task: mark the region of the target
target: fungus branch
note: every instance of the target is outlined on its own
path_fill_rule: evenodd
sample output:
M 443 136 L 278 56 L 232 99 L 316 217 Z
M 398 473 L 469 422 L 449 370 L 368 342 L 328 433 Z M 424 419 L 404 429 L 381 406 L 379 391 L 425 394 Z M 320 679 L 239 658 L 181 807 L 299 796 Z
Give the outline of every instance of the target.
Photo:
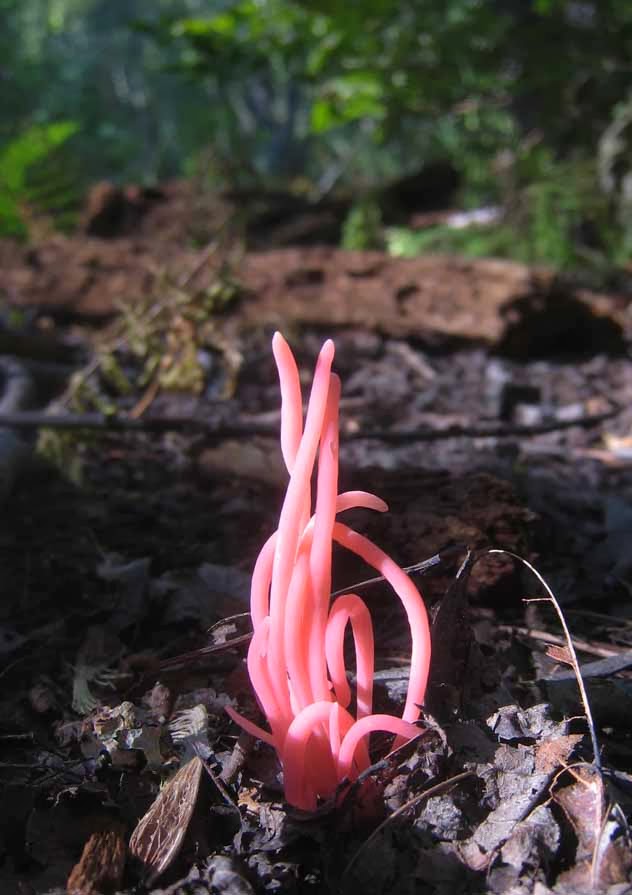
M 393 734 L 398 745 L 419 735 L 418 721 L 425 694 L 430 660 L 430 635 L 426 609 L 417 588 L 403 570 L 371 541 L 336 520 L 337 514 L 357 506 L 385 512 L 388 506 L 375 495 L 360 491 L 338 494 L 338 455 L 340 380 L 331 371 L 334 355 L 334 343 L 326 341 L 318 358 L 304 424 L 298 368 L 286 342 L 278 332 L 273 338 L 273 351 L 279 374 L 281 393 L 281 449 L 290 477 L 276 532 L 265 542 L 254 568 L 251 589 L 252 638 L 247 661 L 250 678 L 270 730 L 264 730 L 229 708 L 229 714 L 243 729 L 274 747 L 283 765 L 286 800 L 299 809 L 315 811 L 319 798 L 332 798 L 341 783 L 355 779 L 370 766 L 368 740 L 375 730 Z M 403 717 L 373 713 L 374 634 L 369 610 L 358 594 L 343 594 L 330 605 L 332 548 L 333 540 L 357 555 L 387 580 L 404 605 L 410 626 L 412 641 L 411 670 Z M 355 648 L 357 687 L 354 701 L 344 665 L 344 641 L 347 625 L 351 626 Z M 312 516 L 311 475 L 318 456 L 317 487 Z

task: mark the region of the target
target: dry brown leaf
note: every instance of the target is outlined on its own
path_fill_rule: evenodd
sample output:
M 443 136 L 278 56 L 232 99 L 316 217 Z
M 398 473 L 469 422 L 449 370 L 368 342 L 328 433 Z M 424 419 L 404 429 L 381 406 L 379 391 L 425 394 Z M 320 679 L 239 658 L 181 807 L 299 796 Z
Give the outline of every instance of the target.
M 176 774 L 164 787 L 148 811 L 136 826 L 129 843 L 130 853 L 144 865 L 146 875 L 145 882 L 149 887 L 162 875 L 179 853 L 195 808 L 203 769 L 203 761 L 196 755 L 180 769 Z
M 603 824 L 606 805 L 603 780 L 600 774 L 589 765 L 582 765 L 568 769 L 576 779 L 575 783 L 556 791 L 553 795 L 554 801 L 561 807 L 574 830 L 578 840 L 577 859 L 592 855 Z
M 575 866 L 560 876 L 560 883 L 574 892 L 602 892 L 612 885 L 622 885 L 628 883 L 628 875 L 632 862 L 632 856 L 622 837 L 618 836 L 620 827 L 608 801 L 602 775 L 593 767 L 586 764 L 569 768 L 570 773 L 576 778 L 576 782 L 555 792 L 552 798 L 563 810 L 577 837 L 578 842 Z
M 549 774 L 554 772 L 558 769 L 566 764 L 575 747 L 583 738 L 583 734 L 568 734 L 544 739 L 536 746 L 535 765 L 536 772 Z
M 546 651 L 546 655 L 556 661 L 566 665 L 573 666 L 573 660 L 567 647 L 554 645 L 548 645 Z

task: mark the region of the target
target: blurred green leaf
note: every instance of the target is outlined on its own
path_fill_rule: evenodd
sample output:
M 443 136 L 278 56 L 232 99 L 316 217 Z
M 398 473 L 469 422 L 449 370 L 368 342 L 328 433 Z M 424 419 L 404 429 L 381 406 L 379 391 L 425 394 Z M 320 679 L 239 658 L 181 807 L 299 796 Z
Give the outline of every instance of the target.
M 0 233 L 21 237 L 26 235 L 26 226 L 23 219 L 22 204 L 49 205 L 56 201 L 55 179 L 49 176 L 48 193 L 44 184 L 34 186 L 28 182 L 28 175 L 38 166 L 51 157 L 55 150 L 67 142 L 78 130 L 77 123 L 69 121 L 60 121 L 45 125 L 36 125 L 29 128 L 17 137 L 0 148 Z
M 62 121 L 46 125 L 37 125 L 30 128 L 0 149 L 0 183 L 11 193 L 18 193 L 24 186 L 26 173 L 32 165 L 49 155 L 52 150 L 66 142 L 78 129 L 77 123 L 69 121 Z

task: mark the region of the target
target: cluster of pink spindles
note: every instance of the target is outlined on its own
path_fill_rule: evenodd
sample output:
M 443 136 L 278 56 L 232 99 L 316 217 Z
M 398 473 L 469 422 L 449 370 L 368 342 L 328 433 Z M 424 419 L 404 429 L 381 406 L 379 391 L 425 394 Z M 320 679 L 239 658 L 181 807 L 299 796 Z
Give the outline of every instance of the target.
M 276 748 L 283 768 L 285 793 L 288 803 L 308 811 L 316 809 L 318 798 L 332 797 L 341 781 L 354 779 L 369 766 L 368 737 L 375 730 L 394 734 L 400 742 L 415 737 L 428 676 L 430 656 L 430 638 L 426 609 L 417 588 L 400 567 L 372 542 L 335 519 L 338 513 L 357 506 L 384 512 L 388 506 L 375 495 L 359 491 L 338 494 L 338 424 L 340 380 L 331 370 L 334 354 L 334 342 L 326 341 L 318 357 L 304 427 L 299 375 L 291 349 L 279 332 L 272 342 L 281 385 L 281 449 L 290 477 L 277 529 L 262 548 L 252 576 L 251 611 L 254 632 L 248 654 L 248 673 L 271 731 L 265 731 L 230 709 L 231 716 L 247 731 Z M 401 600 L 408 617 L 412 639 L 411 667 L 406 701 L 402 717 L 373 713 L 374 636 L 369 610 L 359 595 L 345 594 L 330 602 L 333 540 L 355 553 L 387 580 Z M 355 718 L 349 711 L 352 699 L 344 662 L 344 637 L 347 624 L 351 624 L 356 660 Z M 311 476 L 318 455 L 316 507 L 312 515 Z

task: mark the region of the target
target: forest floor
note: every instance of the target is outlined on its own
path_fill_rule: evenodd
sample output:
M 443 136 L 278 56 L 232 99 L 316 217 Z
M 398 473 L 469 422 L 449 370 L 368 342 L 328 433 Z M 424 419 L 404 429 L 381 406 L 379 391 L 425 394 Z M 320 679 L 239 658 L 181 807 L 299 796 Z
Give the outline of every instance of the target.
M 10 893 L 80 892 L 229 893 L 274 892 L 461 893 L 629 893 L 632 853 L 625 821 L 632 806 L 632 304 L 630 294 L 593 292 L 581 283 L 505 261 L 431 257 L 410 260 L 308 245 L 243 252 L 227 238 L 221 212 L 200 232 L 201 211 L 177 193 L 116 238 L 49 236 L 28 247 L 0 243 L 0 285 L 5 297 L 0 338 L 5 394 L 11 354 L 34 386 L 28 402 L 0 415 L 8 443 L 22 446 L 13 467 L 2 472 L 5 523 L 0 534 L 4 597 L 0 611 L 0 891 Z M 441 561 L 416 579 L 434 618 L 427 732 L 312 817 L 286 807 L 274 753 L 239 733 L 224 711 L 227 704 L 258 718 L 244 665 L 248 627 L 247 613 L 249 578 L 258 551 L 275 527 L 286 481 L 278 444 L 279 394 L 269 339 L 276 328 L 288 337 L 307 387 L 322 340 L 332 336 L 344 392 L 341 407 L 341 488 L 369 489 L 390 503 L 388 515 L 353 510 L 350 521 L 406 566 L 440 554 Z M 375 622 L 378 702 L 385 707 L 402 701 L 409 651 L 407 628 L 391 594 L 379 586 L 365 589 Z M 509 556 L 485 553 L 500 547 L 530 561 L 552 587 L 574 638 L 600 753 L 596 756 L 560 622 L 550 603 L 524 600 L 544 593 L 533 573 Z M 334 588 L 367 579 L 367 568 L 334 554 Z M 41 425 L 47 407 L 54 427 Z M 77 413 L 83 427 L 68 428 Z

